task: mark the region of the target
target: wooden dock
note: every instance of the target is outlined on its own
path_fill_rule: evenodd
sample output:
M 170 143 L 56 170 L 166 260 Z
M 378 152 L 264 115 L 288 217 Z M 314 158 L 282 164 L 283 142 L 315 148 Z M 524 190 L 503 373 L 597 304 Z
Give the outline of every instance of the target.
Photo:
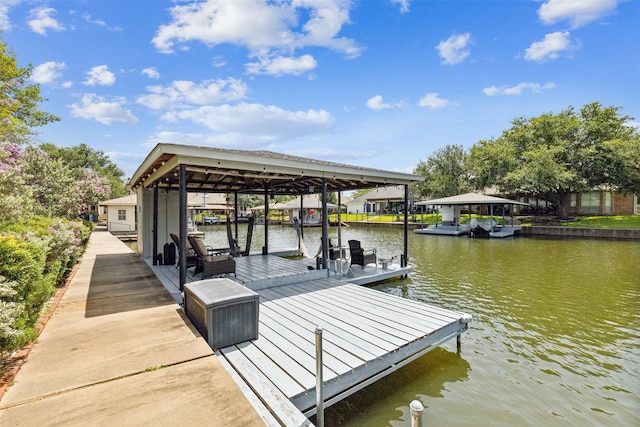
M 300 418 L 291 412 L 291 403 L 308 418 L 316 412 L 315 331 L 318 326 L 323 329 L 323 370 L 325 406 L 333 404 L 402 367 L 445 342 L 462 334 L 467 328 L 471 317 L 463 313 L 448 310 L 399 297 L 328 276 L 327 270 L 310 270 L 305 263 L 272 256 L 255 256 L 236 258 L 237 277 L 227 275 L 260 294 L 259 339 L 219 349 L 216 353 L 236 378 L 244 383 L 245 391 L 285 425 L 290 421 L 300 425 Z M 177 269 L 169 266 L 151 267 L 176 298 L 179 294 Z M 189 272 L 187 281 L 200 280 Z

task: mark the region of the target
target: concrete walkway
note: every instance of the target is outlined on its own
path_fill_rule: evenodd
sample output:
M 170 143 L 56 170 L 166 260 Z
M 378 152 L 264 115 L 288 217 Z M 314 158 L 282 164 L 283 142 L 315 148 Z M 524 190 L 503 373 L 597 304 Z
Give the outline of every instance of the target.
M 143 260 L 119 240 L 106 231 L 94 231 L 79 267 L 57 309 L 50 319 L 14 380 L 0 400 L 0 426 L 105 425 L 171 425 L 246 426 L 265 424 L 236 384 L 166 290 Z

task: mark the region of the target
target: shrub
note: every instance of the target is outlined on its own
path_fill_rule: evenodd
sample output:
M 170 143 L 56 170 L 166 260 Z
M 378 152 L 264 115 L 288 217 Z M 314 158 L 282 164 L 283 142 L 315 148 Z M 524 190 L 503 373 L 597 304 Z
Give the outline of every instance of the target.
M 56 290 L 56 286 L 61 286 L 84 250 L 93 227 L 90 223 L 40 217 L 36 217 L 10 225 L 0 235 L 0 322 L 0 356 L 5 357 L 10 352 L 33 340 L 37 335 L 36 325 L 43 307 Z

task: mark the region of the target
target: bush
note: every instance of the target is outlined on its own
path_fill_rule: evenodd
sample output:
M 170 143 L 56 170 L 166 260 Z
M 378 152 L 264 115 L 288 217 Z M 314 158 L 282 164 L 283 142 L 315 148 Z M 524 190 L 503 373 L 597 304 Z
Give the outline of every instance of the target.
M 93 224 L 43 217 L 37 217 L 11 225 L 0 234 L 0 356 L 4 357 L 12 351 L 33 340 L 37 334 L 37 322 L 44 305 L 55 292 L 57 286 L 62 285 L 83 251 L 93 228 Z

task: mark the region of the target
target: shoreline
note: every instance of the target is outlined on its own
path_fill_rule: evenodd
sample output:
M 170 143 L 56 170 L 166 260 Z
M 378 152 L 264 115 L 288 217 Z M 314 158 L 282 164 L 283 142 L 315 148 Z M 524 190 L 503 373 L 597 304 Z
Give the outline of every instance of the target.
M 554 226 L 537 226 L 522 226 L 521 236 L 532 237 L 556 237 L 579 238 L 598 239 L 621 240 L 640 240 L 640 229 L 616 228 L 598 228 L 576 227 Z M 345 222 L 348 226 L 363 227 L 398 228 L 403 228 L 403 222 L 389 222 L 385 223 L 356 221 L 357 222 Z M 422 223 L 408 223 L 409 230 L 417 229 L 422 227 Z

